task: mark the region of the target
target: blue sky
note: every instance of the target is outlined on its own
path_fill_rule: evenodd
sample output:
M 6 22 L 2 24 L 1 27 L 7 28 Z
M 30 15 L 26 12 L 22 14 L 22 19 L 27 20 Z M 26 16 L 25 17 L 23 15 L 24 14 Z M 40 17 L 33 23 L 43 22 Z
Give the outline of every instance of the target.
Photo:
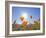
M 17 20 L 17 23 L 21 23 L 20 16 L 24 15 L 22 14 L 27 14 L 26 18 L 27 16 L 26 20 L 28 21 L 32 21 L 31 22 L 38 19 L 40 16 L 40 8 L 37 8 L 33 7 L 35 8 L 29 7 L 12 7 L 12 22 L 14 22 L 14 20 Z M 29 18 L 29 16 L 32 16 L 32 19 Z

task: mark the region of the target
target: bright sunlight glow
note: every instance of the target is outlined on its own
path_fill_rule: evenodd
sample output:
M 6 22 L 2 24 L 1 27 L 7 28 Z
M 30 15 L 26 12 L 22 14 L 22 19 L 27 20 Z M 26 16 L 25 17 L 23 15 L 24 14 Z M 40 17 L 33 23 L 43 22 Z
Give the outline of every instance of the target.
M 27 18 L 28 17 L 27 13 L 24 13 L 21 15 L 25 18 Z

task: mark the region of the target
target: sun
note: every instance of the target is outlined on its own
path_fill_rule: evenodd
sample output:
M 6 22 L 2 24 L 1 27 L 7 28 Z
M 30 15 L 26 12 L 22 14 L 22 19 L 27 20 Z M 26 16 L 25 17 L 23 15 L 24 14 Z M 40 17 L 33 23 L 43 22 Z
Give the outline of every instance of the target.
M 27 13 L 24 13 L 21 15 L 25 18 L 27 18 L 28 17 Z

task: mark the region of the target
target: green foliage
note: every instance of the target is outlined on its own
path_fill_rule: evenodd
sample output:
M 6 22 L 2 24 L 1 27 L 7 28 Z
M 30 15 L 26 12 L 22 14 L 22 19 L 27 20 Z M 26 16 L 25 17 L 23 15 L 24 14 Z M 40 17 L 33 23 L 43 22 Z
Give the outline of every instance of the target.
M 19 24 L 19 28 L 16 28 L 16 25 L 12 24 L 12 30 L 14 31 L 18 31 L 22 30 L 20 31 L 24 30 L 40 30 L 40 21 L 39 23 L 36 21 L 33 22 L 36 24 L 32 24 L 32 25 L 28 27 L 27 25 L 25 26 L 21 24 L 20 26 Z M 31 28 L 32 29 L 30 29 L 30 28 Z
M 33 25 L 32 24 L 32 29 L 35 30 L 40 30 L 40 23 L 36 22 L 38 21 L 33 21 L 36 23 Z

